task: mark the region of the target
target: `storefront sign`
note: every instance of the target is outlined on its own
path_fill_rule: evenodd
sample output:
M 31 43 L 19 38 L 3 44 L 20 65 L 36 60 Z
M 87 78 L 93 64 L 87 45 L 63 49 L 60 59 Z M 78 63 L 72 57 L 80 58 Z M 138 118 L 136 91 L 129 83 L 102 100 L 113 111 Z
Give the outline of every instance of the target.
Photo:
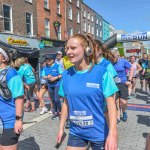
M 20 46 L 28 46 L 29 45 L 27 41 L 22 39 L 15 39 L 11 37 L 8 37 L 7 40 L 8 44 L 13 45 L 17 46 L 15 45 Z
M 125 51 L 128 53 L 136 53 L 137 52 L 138 53 L 142 51 L 139 49 L 130 49 Z
M 44 48 L 46 46 L 53 46 L 53 42 L 48 40 L 43 40 L 40 42 L 44 44 Z

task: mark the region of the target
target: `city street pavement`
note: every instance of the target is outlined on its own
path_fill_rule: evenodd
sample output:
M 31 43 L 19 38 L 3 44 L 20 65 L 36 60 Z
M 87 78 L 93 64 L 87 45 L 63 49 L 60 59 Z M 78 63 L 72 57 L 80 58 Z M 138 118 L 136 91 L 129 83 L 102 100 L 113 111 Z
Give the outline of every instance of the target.
M 122 123 L 118 126 L 119 134 L 119 150 L 144 150 L 146 138 L 147 134 L 150 133 L 150 96 L 148 97 L 146 93 L 138 91 L 137 89 L 137 93 L 136 98 L 135 98 L 128 100 L 128 111 L 127 109 L 128 117 L 128 121 L 126 122 L 120 122 Z M 18 150 L 55 150 L 56 140 L 56 136 L 58 131 L 59 125 L 59 120 L 51 120 L 51 115 L 47 113 L 41 116 L 39 115 L 40 109 L 38 108 L 36 112 L 32 113 L 25 113 L 24 122 L 24 130 L 21 136 L 20 135 Z M 63 143 L 60 147 L 59 149 L 61 150 L 65 150 L 66 145 L 69 131 L 67 128 L 65 131 L 67 135 Z M 49 101 L 45 101 L 47 102 L 47 106 L 49 106 Z M 136 87 L 139 87 L 139 83 L 138 86 Z

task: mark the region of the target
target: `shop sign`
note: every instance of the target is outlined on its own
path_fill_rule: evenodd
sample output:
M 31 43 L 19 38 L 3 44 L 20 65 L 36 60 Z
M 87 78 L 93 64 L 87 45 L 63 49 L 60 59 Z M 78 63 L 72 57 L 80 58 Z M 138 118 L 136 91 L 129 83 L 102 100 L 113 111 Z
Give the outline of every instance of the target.
M 15 39 L 11 37 L 8 37 L 7 40 L 8 44 L 18 46 L 28 46 L 29 45 L 27 41 L 22 39 Z
M 53 46 L 53 42 L 48 40 L 43 40 L 40 42 L 44 44 L 44 46 Z
M 60 22 L 58 21 L 56 21 L 53 23 L 54 27 L 58 27 L 60 24 Z
M 142 51 L 139 49 L 130 49 L 125 51 L 128 53 L 136 53 L 137 52 L 138 53 Z

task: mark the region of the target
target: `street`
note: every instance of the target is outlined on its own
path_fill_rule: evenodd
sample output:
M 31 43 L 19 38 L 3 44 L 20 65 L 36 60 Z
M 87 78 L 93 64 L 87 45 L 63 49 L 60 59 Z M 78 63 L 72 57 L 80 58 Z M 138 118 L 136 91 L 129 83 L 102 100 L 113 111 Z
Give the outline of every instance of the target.
M 128 100 L 128 111 L 127 109 L 128 117 L 128 121 L 126 122 L 120 122 L 122 123 L 118 126 L 119 134 L 119 150 L 144 150 L 145 146 L 146 137 L 149 132 L 150 132 L 149 127 L 150 129 L 150 97 L 149 97 L 145 94 L 147 93 L 141 92 L 137 89 L 137 94 L 136 98 Z M 59 127 L 59 120 L 51 120 L 51 115 L 47 113 L 41 116 L 39 115 L 40 109 L 38 108 L 36 112 L 32 113 L 25 113 L 24 124 L 24 130 L 19 140 L 19 145 L 18 150 L 55 150 L 56 141 L 56 137 Z M 69 131 L 67 128 L 65 131 L 67 135 L 63 143 L 60 147 L 59 149 L 61 150 L 65 150 L 66 145 Z M 47 106 L 49 106 L 48 101 L 45 102 L 47 102 Z

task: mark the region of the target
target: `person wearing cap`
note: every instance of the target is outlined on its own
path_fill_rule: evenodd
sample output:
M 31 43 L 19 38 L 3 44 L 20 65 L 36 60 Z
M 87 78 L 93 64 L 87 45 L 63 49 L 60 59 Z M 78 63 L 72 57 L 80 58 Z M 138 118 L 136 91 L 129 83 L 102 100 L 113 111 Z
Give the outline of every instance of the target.
M 10 67 L 9 65 L 11 60 L 10 57 L 8 50 L 9 49 L 4 48 L 0 48 L 0 83 L 2 88 L 2 84 L 3 82 L 3 86 L 5 82 L 7 92 L 5 93 L 1 87 L 0 90 L 0 118 L 3 124 L 3 132 L 1 137 L 0 138 L 0 150 L 17 150 L 17 146 L 18 140 L 20 133 L 21 132 L 23 127 L 22 124 L 23 106 L 23 102 L 24 90 L 23 83 L 21 78 L 15 69 Z
M 59 66 L 60 64 L 61 69 L 64 70 L 65 70 L 63 62 L 63 60 L 62 56 L 63 56 L 61 51 L 58 51 L 56 55 L 55 64 L 56 62 Z
M 46 65 L 43 69 L 42 73 L 42 77 L 48 80 L 48 90 L 50 94 L 50 98 L 51 97 L 54 109 L 54 111 L 55 111 L 53 116 L 52 119 L 57 119 L 55 118 L 59 117 L 61 110 L 61 105 L 60 98 L 58 94 L 60 82 L 62 72 L 63 72 L 60 66 L 56 63 L 55 62 L 55 57 L 52 55 L 48 55 L 45 57 Z

